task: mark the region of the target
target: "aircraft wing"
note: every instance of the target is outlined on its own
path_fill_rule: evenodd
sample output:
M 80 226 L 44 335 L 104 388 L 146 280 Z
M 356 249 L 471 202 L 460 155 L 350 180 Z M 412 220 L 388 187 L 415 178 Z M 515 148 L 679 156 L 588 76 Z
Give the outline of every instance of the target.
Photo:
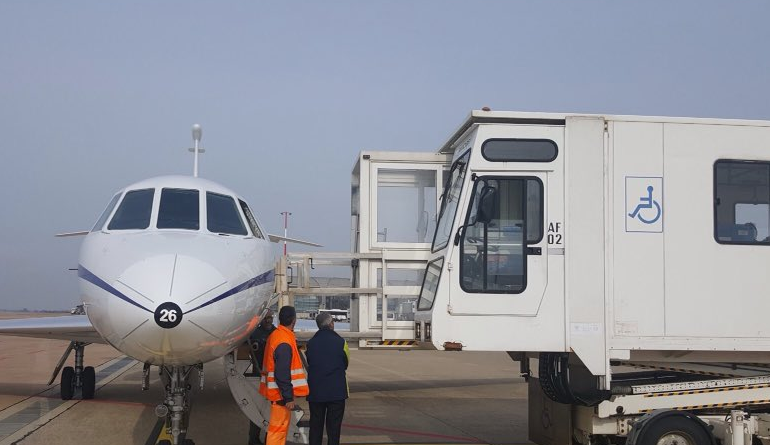
M 106 343 L 92 325 L 86 315 L 67 315 L 55 317 L 42 317 L 15 319 L 0 319 L 0 335 L 4 335 L 73 341 L 87 343 Z
M 322 247 L 322 245 L 315 243 L 307 241 L 290 238 L 272 234 L 268 234 L 269 240 L 274 243 L 279 243 L 277 242 L 285 241 L 291 243 L 301 244 L 311 246 L 318 247 Z

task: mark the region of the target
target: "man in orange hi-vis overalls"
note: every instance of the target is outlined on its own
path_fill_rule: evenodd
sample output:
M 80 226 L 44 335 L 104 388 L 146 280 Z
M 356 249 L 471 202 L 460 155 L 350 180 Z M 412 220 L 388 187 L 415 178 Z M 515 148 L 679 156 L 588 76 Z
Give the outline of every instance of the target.
M 297 347 L 295 335 L 293 331 L 296 321 L 296 312 L 293 306 L 283 306 L 279 312 L 279 325 L 269 336 L 265 347 L 259 392 L 271 402 L 271 411 L 266 440 L 266 445 L 285 445 L 291 413 L 295 406 L 294 397 L 303 397 L 309 395 L 309 389 L 304 368 Z

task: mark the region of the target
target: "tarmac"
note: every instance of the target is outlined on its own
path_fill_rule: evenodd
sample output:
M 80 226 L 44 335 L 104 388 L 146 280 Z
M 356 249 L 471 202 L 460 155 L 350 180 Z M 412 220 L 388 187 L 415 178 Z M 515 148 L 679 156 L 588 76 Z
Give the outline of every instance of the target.
M 350 398 L 347 402 L 341 441 L 346 444 L 527 444 L 527 385 L 518 373 L 518 364 L 502 353 L 377 350 L 357 350 L 353 349 L 348 374 Z M 157 372 L 153 372 L 149 391 L 141 391 L 142 365 L 106 345 L 88 345 L 85 352 L 86 365 L 96 366 L 97 390 L 94 400 L 61 401 L 57 382 L 49 388 L 46 383 L 68 343 L 61 341 L 0 336 L 0 445 L 77 444 L 146 444 L 157 421 L 153 408 L 163 399 Z M 225 379 L 221 359 L 205 365 L 205 388 L 201 391 L 193 390 L 189 437 L 197 444 L 243 444 L 247 442 L 248 422 L 232 398 Z M 0 318 L 12 318 L 19 314 L 0 314 Z

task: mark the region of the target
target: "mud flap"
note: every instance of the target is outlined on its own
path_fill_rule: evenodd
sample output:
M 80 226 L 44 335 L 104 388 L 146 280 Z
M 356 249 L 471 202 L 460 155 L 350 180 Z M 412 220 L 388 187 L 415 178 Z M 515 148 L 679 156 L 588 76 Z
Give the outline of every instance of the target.
M 572 435 L 571 406 L 555 402 L 544 393 L 538 378 L 530 377 L 528 381 L 528 428 L 529 440 L 539 445 L 573 445 Z

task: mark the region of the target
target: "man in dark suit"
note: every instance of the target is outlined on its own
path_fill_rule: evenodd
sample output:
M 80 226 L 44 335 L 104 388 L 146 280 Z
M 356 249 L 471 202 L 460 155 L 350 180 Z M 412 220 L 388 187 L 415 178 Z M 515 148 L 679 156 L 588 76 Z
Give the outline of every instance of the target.
M 334 331 L 334 322 L 332 316 L 326 312 L 322 312 L 315 318 L 319 330 L 309 341 L 307 346 L 308 380 L 310 392 L 307 398 L 310 408 L 310 420 L 309 445 L 322 445 L 324 426 L 326 426 L 327 441 L 328 445 L 339 445 L 342 421 L 344 414 L 345 402 L 349 394 L 346 378 L 346 371 L 349 361 L 349 350 L 346 341 Z

